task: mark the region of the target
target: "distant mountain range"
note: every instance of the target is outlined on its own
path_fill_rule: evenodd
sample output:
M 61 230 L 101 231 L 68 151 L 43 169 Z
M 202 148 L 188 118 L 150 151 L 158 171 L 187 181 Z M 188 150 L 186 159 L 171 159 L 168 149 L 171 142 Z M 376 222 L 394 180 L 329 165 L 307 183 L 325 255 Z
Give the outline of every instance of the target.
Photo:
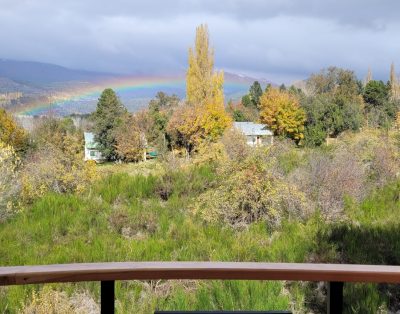
M 171 94 L 175 94 L 182 98 L 185 94 L 185 77 L 184 73 L 168 76 L 144 75 L 123 75 L 70 69 L 57 65 L 45 63 L 26 61 L 20 61 L 0 59 L 0 107 L 4 107 L 17 114 L 32 115 L 43 115 L 51 113 L 56 115 L 85 114 L 94 110 L 99 96 L 103 89 L 109 87 L 115 89 L 122 101 L 132 112 L 146 106 L 159 90 Z M 225 79 L 224 90 L 226 99 L 236 100 L 246 93 L 256 78 L 230 73 L 225 73 Z M 272 82 L 263 79 L 257 79 L 263 87 Z
M 56 82 L 81 81 L 87 81 L 100 80 L 110 76 L 111 74 L 107 73 L 103 73 L 80 70 L 69 69 L 58 65 L 38 62 L 9 60 L 1 59 L 0 62 L 0 77 L 5 77 L 17 82 L 41 85 L 50 84 Z

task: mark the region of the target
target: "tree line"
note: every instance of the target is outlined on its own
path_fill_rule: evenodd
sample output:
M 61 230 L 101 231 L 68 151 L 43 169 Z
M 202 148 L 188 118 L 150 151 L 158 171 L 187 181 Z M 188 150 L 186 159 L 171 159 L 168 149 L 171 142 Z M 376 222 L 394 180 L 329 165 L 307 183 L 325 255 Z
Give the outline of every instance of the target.
M 400 89 L 393 63 L 390 72 L 390 78 L 386 84 L 380 80 L 373 80 L 371 70 L 369 70 L 365 82 L 359 81 L 353 71 L 336 67 L 330 67 L 312 75 L 306 80 L 302 89 L 291 85 L 288 89 L 283 83 L 279 88 L 267 85 L 264 92 L 259 82 L 254 82 L 247 95 L 243 96 L 239 104 L 229 106 L 229 110 L 236 121 L 257 120 L 268 125 L 277 135 L 294 139 L 299 145 L 320 146 L 330 137 L 336 137 L 344 131 L 358 131 L 363 127 L 382 128 L 387 129 L 394 125 L 399 123 L 400 117 L 398 113 L 400 108 Z
M 196 30 L 195 46 L 188 51 L 188 67 L 186 75 L 186 100 L 181 100 L 175 95 L 170 96 L 160 91 L 150 103 L 148 109 L 130 115 L 113 90 L 107 88 L 101 95 L 96 112 L 92 113 L 93 129 L 104 157 L 109 160 L 121 159 L 127 161 L 137 161 L 141 159 L 147 147 L 151 147 L 161 154 L 169 150 L 178 151 L 188 155 L 198 151 L 199 147 L 218 141 L 233 121 L 252 121 L 266 124 L 278 137 L 289 138 L 299 145 L 312 146 L 320 146 L 329 138 L 334 138 L 346 131 L 359 131 L 362 127 L 389 128 L 398 117 L 399 122 L 400 89 L 392 63 L 389 82 L 373 80 L 371 69 L 363 82 L 358 79 L 353 71 L 336 67 L 330 67 L 310 76 L 301 87 L 283 85 L 276 87 L 269 84 L 263 89 L 257 80 L 251 86 L 248 93 L 237 104 L 230 101 L 225 107 L 223 88 L 224 74 L 214 70 L 214 50 L 210 47 L 208 27 L 201 24 Z

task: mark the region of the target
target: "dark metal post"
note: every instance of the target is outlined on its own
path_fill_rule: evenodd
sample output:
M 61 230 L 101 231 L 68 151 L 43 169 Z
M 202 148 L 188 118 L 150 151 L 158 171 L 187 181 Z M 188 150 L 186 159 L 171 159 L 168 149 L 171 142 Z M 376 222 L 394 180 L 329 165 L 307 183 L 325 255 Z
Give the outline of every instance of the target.
M 115 305 L 114 307 L 115 299 L 115 282 L 113 281 L 101 281 L 101 314 L 114 314 L 115 312 Z
M 341 314 L 343 310 L 343 282 L 328 282 L 328 287 L 327 308 L 327 313 L 330 314 Z

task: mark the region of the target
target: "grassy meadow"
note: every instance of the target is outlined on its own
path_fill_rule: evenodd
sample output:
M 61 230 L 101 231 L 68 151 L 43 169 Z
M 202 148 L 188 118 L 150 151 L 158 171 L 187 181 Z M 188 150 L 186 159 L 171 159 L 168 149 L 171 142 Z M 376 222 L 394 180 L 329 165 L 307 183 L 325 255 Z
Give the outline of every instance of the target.
M 393 264 L 400 264 L 400 239 L 397 219 L 400 209 L 398 199 L 400 182 L 394 182 L 376 190 L 360 203 L 348 198 L 345 205 L 346 218 L 333 222 L 326 221 L 318 211 L 303 220 L 283 219 L 279 226 L 272 227 L 263 221 L 252 223 L 246 228 L 235 229 L 220 223 L 206 223 L 191 209 L 200 194 L 219 185 L 224 179 L 218 176 L 216 166 L 212 163 L 186 166 L 174 171 L 162 171 L 158 163 L 154 162 L 146 165 L 146 175 L 136 173 L 146 164 L 115 166 L 107 165 L 97 166 L 104 175 L 84 193 L 55 194 L 48 193 L 8 221 L 0 225 L 0 261 L 2 265 L 27 265 L 84 262 L 139 261 L 253 261 L 262 262 L 331 262 Z M 207 309 L 246 309 L 250 310 L 273 309 L 291 309 L 298 313 L 323 311 L 325 286 L 310 283 L 269 282 L 256 281 L 125 281 L 117 282 L 117 313 L 150 313 L 156 309 L 179 309 L 184 310 Z M 0 289 L 0 313 L 16 313 L 25 310 L 30 302 L 45 303 L 54 298 L 54 293 L 63 295 L 59 301 L 70 304 L 79 295 L 96 304 L 99 299 L 99 283 L 78 283 L 6 287 Z M 347 313 L 373 312 L 390 307 L 396 288 L 389 286 L 348 284 L 345 289 L 346 301 L 352 304 Z M 285 153 L 279 162 L 287 173 L 297 166 L 295 152 Z

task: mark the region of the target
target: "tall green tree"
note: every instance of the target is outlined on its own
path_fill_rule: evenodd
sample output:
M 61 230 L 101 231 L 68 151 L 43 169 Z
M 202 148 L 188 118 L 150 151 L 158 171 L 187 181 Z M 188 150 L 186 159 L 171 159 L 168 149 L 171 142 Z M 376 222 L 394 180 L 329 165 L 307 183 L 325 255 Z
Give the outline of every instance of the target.
M 370 106 L 376 107 L 377 106 L 382 106 L 389 98 L 389 89 L 387 85 L 382 81 L 370 80 L 365 87 L 363 94 L 364 101 Z
M 307 119 L 305 131 L 305 144 L 308 146 L 318 146 L 324 143 L 326 138 L 330 135 L 334 137 L 346 130 L 351 130 L 356 131 L 361 127 L 363 116 L 362 108 L 358 100 L 350 101 L 338 101 L 328 94 L 321 94 L 314 97 L 310 97 L 303 102 L 303 107 L 307 114 Z
M 252 103 L 255 107 L 259 107 L 260 103 L 260 97 L 261 97 L 263 93 L 260 83 L 257 81 L 255 81 L 251 86 L 249 92 L 249 96 Z
M 346 130 L 350 130 L 357 131 L 361 126 L 363 119 L 363 101 L 361 93 L 362 89 L 362 85 L 355 75 L 353 71 L 348 70 L 335 67 L 331 67 L 312 75 L 307 81 L 307 88 L 311 96 L 306 98 L 301 98 L 303 107 L 306 110 L 307 116 L 305 135 L 305 144 L 312 146 L 317 146 L 322 144 L 328 136 L 336 136 Z
M 115 148 L 117 143 L 116 138 L 116 130 L 121 124 L 125 115 L 127 114 L 127 110 L 116 94 L 111 88 L 107 88 L 102 93 L 99 99 L 96 110 L 92 115 L 92 119 L 94 123 L 93 128 L 95 135 L 95 139 L 99 144 L 99 149 L 106 160 L 115 160 L 118 156 Z
M 250 96 L 247 94 L 243 96 L 241 100 L 242 105 L 245 107 L 249 107 L 253 104 L 252 103 Z

